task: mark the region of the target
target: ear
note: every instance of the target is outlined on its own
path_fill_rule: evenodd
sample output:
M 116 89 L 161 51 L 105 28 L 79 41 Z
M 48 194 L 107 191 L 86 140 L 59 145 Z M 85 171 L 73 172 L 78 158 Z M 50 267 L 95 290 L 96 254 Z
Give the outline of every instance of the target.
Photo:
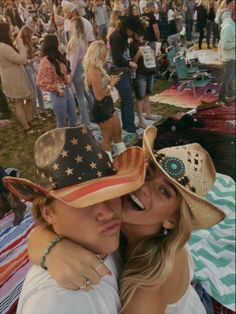
M 168 229 L 174 229 L 175 225 L 175 219 L 171 217 L 171 218 L 168 219 L 163 222 L 163 228 Z
M 40 206 L 41 213 L 43 217 L 49 224 L 53 225 L 53 224 L 55 220 L 55 210 L 51 207 L 53 206 L 47 205 L 44 205 Z

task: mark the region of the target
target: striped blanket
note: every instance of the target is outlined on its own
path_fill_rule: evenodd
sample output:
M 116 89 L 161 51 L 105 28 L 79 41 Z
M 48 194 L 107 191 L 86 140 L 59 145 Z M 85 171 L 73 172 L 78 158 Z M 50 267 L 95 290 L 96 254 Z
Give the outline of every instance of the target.
M 195 277 L 200 280 L 203 286 L 210 295 L 216 300 L 230 310 L 235 311 L 235 239 L 235 183 L 233 179 L 228 176 L 217 174 L 217 179 L 214 186 L 210 192 L 206 197 L 209 201 L 220 207 L 226 213 L 226 218 L 219 224 L 208 229 L 194 232 L 190 241 L 190 247 L 195 263 Z
M 225 212 L 227 216 L 225 220 L 216 226 L 208 229 L 194 232 L 190 241 L 190 247 L 196 266 L 196 277 L 200 280 L 204 287 L 213 298 L 231 310 L 235 311 L 235 257 L 234 253 L 235 245 L 235 182 L 229 177 L 221 174 L 217 174 L 217 180 L 211 192 L 207 195 L 207 199 L 221 207 Z M 30 266 L 27 256 L 26 243 L 26 238 L 33 227 L 32 218 L 28 209 L 23 220 L 18 226 L 12 226 L 13 214 L 10 214 L 0 221 L 0 250 L 1 254 L 0 259 L 0 314 L 6 314 L 11 313 L 17 302 L 25 275 Z
M 14 218 L 14 214 L 12 213 L 0 220 L 0 313 L 2 314 L 11 313 L 15 307 L 19 296 L 25 275 L 29 268 L 30 264 L 28 259 L 27 252 L 26 240 L 29 233 L 33 227 L 33 222 L 28 208 L 25 213 L 24 219 L 22 221 L 19 225 L 15 226 L 11 225 Z

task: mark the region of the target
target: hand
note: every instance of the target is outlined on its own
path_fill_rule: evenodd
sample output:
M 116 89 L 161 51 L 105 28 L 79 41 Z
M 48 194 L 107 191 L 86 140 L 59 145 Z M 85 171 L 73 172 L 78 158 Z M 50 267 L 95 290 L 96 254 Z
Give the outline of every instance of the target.
M 65 94 L 64 90 L 59 84 L 57 90 L 58 96 L 63 97 Z
M 133 69 L 137 69 L 137 64 L 135 62 L 131 61 L 130 60 L 129 66 Z
M 72 79 L 70 74 L 67 74 L 65 77 L 65 81 L 66 85 L 70 86 L 72 83 Z
M 111 75 L 110 80 L 110 84 L 108 84 L 112 87 L 116 85 L 120 79 L 120 76 L 118 75 Z
M 108 275 L 112 275 L 110 271 L 104 264 L 100 262 L 99 258 L 91 252 L 81 247 L 70 240 L 64 239 L 56 245 L 46 257 L 46 265 L 52 277 L 56 280 L 59 285 L 67 289 L 74 289 L 72 290 L 82 289 L 86 291 L 90 289 L 91 285 L 83 287 L 85 278 L 89 279 L 92 284 L 99 284 L 103 276 Z

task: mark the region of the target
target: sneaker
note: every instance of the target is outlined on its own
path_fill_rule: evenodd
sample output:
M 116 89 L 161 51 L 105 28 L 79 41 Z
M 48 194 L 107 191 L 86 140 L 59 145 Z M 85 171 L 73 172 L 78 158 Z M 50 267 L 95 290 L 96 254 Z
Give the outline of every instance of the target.
M 26 135 L 28 135 L 35 134 L 34 128 L 33 130 L 30 126 L 28 129 L 24 129 L 25 136 Z

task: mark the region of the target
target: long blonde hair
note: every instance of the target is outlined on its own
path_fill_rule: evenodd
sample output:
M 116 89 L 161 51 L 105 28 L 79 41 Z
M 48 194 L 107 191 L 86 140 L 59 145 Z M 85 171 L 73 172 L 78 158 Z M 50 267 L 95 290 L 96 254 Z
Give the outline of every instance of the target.
M 177 224 L 173 230 L 167 236 L 154 235 L 144 239 L 137 245 L 128 257 L 123 269 L 120 280 L 120 297 L 122 305 L 121 313 L 126 307 L 132 298 L 138 288 L 147 289 L 158 288 L 164 283 L 171 272 L 173 268 L 176 254 L 182 249 L 190 237 L 192 228 L 191 229 L 192 214 L 186 202 L 182 200 L 180 207 L 176 214 Z
M 88 74 L 90 67 L 93 67 L 97 69 L 101 72 L 101 75 L 107 77 L 109 80 L 109 76 L 106 73 L 105 69 L 104 68 L 104 63 L 101 58 L 101 57 L 107 50 L 107 48 L 103 41 L 99 41 L 97 40 L 90 44 L 85 55 L 83 62 L 85 79 L 85 86 L 87 91 L 89 88 L 89 81 Z
M 67 46 L 67 51 L 69 55 L 70 55 L 75 46 L 78 45 L 81 40 L 82 40 L 86 48 L 88 44 L 84 25 L 82 19 L 79 17 L 75 17 L 72 19 L 71 36 Z

